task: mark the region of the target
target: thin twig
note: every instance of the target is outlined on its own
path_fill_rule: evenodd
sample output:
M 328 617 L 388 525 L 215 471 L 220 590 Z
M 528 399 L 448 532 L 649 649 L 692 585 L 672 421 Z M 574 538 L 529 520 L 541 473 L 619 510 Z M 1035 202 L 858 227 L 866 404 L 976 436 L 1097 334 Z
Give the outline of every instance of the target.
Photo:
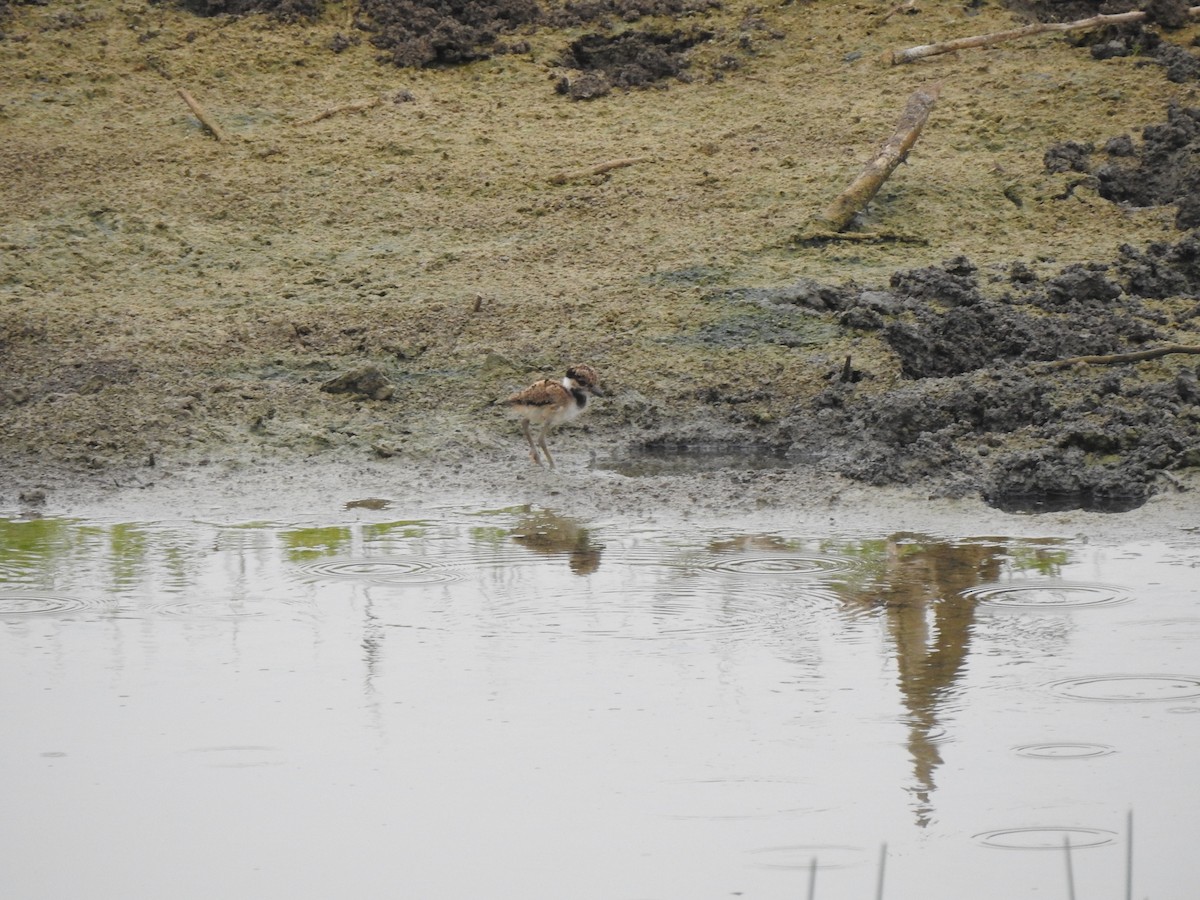
M 1063 843 L 1065 859 L 1067 882 L 1067 888 L 1068 900 L 1075 900 L 1075 891 L 1070 839 L 1069 834 L 1063 833 Z
M 1189 488 L 1181 479 L 1172 473 L 1165 470 L 1158 470 L 1155 475 L 1165 480 L 1174 487 L 1177 492 L 1188 492 Z
M 906 0 L 891 9 L 881 20 L 881 22 L 886 22 L 892 17 L 900 13 L 915 13 L 919 11 L 916 8 L 916 0 Z
M 894 64 L 900 64 L 935 55 L 994 44 L 1013 39 L 1049 32 L 1066 32 L 1100 27 L 1106 25 L 1139 22 L 1148 17 L 1146 12 L 1138 10 L 1124 13 L 1098 15 L 1085 19 L 1059 23 L 1036 23 L 1012 30 L 962 38 L 895 51 L 890 54 L 890 61 Z M 1188 14 L 1192 16 L 1200 16 L 1200 5 L 1189 9 Z
M 177 88 L 177 92 L 200 122 L 218 141 L 227 142 L 229 138 L 192 95 L 185 88 Z
M 1133 352 L 1104 355 L 1080 356 L 1045 362 L 1041 366 L 1044 371 L 1052 371 L 1080 364 L 1105 365 L 1144 361 L 1172 354 L 1200 354 L 1200 346 L 1173 344 L 1162 347 Z
M 1125 900 L 1132 900 L 1133 868 L 1133 812 L 1131 808 L 1127 813 L 1126 881 Z
M 817 870 L 817 859 L 815 856 L 811 858 L 810 866 L 808 888 L 808 900 L 815 900 L 815 889 Z
M 811 229 L 796 234 L 790 239 L 792 244 L 818 245 L 829 242 L 870 243 L 893 243 L 923 245 L 928 244 L 928 238 L 889 231 L 852 231 L 840 232 L 817 229 Z
M 605 173 L 612 170 L 630 166 L 644 162 L 649 161 L 651 157 L 635 157 L 612 160 L 600 163 L 590 167 L 570 172 L 560 173 L 549 178 L 549 182 L 553 184 L 564 184 L 570 181 Z
M 360 112 L 375 107 L 381 102 L 381 98 L 377 96 L 369 99 L 354 101 L 334 106 L 307 118 L 292 123 L 293 127 L 308 125 L 345 112 Z
M 887 854 L 887 846 L 886 842 L 882 844 L 880 853 L 877 885 L 876 900 L 883 900 L 884 893 L 885 873 Z

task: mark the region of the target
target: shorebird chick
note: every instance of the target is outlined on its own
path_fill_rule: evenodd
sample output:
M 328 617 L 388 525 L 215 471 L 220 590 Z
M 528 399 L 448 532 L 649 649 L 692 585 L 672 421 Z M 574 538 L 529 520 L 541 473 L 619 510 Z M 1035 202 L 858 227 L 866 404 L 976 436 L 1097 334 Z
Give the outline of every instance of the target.
M 550 467 L 554 468 L 555 464 L 546 443 L 547 436 L 553 428 L 580 415 L 586 409 L 589 395 L 604 397 L 599 388 L 599 378 L 595 369 L 587 365 L 575 365 L 568 369 L 561 382 L 550 379 L 541 380 L 501 402 L 520 418 L 523 432 L 530 446 L 531 461 L 541 466 L 538 446 L 542 450 Z M 541 425 L 536 442 L 531 430 L 531 425 Z

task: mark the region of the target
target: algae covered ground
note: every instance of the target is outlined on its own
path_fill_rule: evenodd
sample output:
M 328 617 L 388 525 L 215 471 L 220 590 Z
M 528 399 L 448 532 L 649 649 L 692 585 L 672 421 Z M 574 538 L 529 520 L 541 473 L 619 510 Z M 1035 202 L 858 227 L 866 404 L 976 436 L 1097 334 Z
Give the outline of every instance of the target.
M 607 3 L 507 7 L 471 27 L 441 18 L 452 4 L 289 5 L 272 11 L 125 0 L 49 0 L 0 10 L 0 503 L 12 505 L 99 487 L 139 488 L 207 474 L 364 464 L 396 474 L 441 471 L 449 484 L 551 477 L 532 472 L 518 429 L 493 402 L 532 381 L 583 361 L 598 368 L 608 398 L 552 440 L 563 472 L 702 450 L 761 479 L 799 470 L 1010 505 L 1051 494 L 1076 504 L 1134 505 L 1186 482 L 1200 462 L 1199 356 L 1181 352 L 1123 364 L 1046 365 L 1056 359 L 1200 345 L 1200 188 L 1196 26 L 1173 3 L 1150 3 L 1144 23 L 1032 37 L 895 66 L 887 53 L 911 45 L 1014 28 L 1040 15 L 1039 4 L 941 2 Z M 797 240 L 889 135 L 912 92 L 937 82 L 942 93 L 918 143 L 854 227 L 877 240 Z M 1115 11 L 1117 4 L 1047 4 L 1059 19 Z M 225 139 L 215 139 L 179 91 L 191 95 Z

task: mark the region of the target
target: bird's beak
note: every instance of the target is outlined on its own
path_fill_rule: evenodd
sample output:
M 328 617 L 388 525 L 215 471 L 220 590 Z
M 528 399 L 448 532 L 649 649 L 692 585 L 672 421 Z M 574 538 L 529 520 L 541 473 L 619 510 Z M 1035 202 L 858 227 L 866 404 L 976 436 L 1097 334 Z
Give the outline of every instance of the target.
M 593 385 L 588 387 L 588 391 L 594 395 L 602 398 L 606 396 L 598 387 Z

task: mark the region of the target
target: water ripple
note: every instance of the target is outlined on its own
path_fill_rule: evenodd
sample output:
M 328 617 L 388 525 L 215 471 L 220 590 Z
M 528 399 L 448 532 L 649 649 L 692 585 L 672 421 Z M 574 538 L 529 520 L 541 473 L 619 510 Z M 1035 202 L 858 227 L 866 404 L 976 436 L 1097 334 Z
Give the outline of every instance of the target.
M 245 601 L 230 599 L 221 599 L 217 600 L 180 598 L 179 599 L 158 601 L 151 604 L 146 608 L 153 613 L 190 618 L 221 619 L 251 617 L 264 615 L 264 610 L 247 608 Z
M 380 557 L 376 558 L 354 558 L 324 561 L 303 566 L 301 570 L 314 577 L 366 581 L 374 583 L 419 585 L 443 583 L 457 580 L 460 576 L 440 564 L 414 557 Z
M 789 554 L 785 555 L 757 555 L 741 557 L 736 559 L 719 559 L 703 566 L 717 571 L 740 575 L 778 577 L 817 577 L 844 573 L 853 568 L 854 560 L 833 556 L 809 554 Z
M 1200 697 L 1200 678 L 1176 675 L 1124 675 L 1115 674 L 1076 677 L 1053 682 L 1048 686 L 1058 695 L 1066 698 L 1093 701 L 1134 702 L 1171 701 Z
M 1105 829 L 1082 827 L 1062 827 L 1029 826 L 989 831 L 974 835 L 974 839 L 984 846 L 1003 849 L 1032 850 L 1063 850 L 1065 840 L 1069 841 L 1071 849 L 1082 849 L 1101 846 L 1112 843 L 1117 836 L 1114 832 Z
M 981 585 L 961 592 L 961 597 L 977 601 L 980 605 L 1003 608 L 1056 610 L 1061 609 L 1106 606 L 1129 602 L 1132 598 L 1129 592 L 1119 587 L 1104 584 L 1047 579 Z
M 1013 751 L 1019 755 L 1037 759 L 1064 760 L 1090 759 L 1106 756 L 1117 752 L 1114 747 L 1103 744 L 1080 742 L 1047 742 L 1014 747 Z
M 109 604 L 105 601 L 86 600 L 82 598 L 38 592 L 0 592 L 0 616 L 28 616 L 61 614 L 84 610 L 106 608 Z

